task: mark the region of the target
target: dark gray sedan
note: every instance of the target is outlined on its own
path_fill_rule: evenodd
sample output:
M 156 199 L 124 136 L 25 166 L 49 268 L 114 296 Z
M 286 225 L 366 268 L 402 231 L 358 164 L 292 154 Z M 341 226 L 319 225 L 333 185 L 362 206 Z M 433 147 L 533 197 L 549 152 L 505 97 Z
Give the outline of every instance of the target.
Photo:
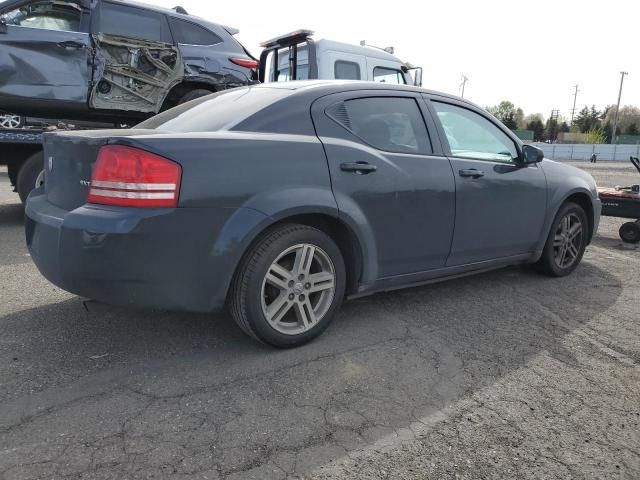
M 601 208 L 593 178 L 579 169 L 547 160 L 537 148 L 523 144 L 491 115 L 463 99 L 411 87 L 380 84 L 316 81 L 238 88 L 198 99 L 159 115 L 127 131 L 90 131 L 50 134 L 45 137 L 45 186 L 33 191 L 27 204 L 26 239 L 35 264 L 51 282 L 72 293 L 110 303 L 207 312 L 227 305 L 240 327 L 252 337 L 279 347 L 297 346 L 319 335 L 330 322 L 345 296 L 349 298 L 461 276 L 514 264 L 532 263 L 551 276 L 566 276 L 577 267 L 598 226 Z

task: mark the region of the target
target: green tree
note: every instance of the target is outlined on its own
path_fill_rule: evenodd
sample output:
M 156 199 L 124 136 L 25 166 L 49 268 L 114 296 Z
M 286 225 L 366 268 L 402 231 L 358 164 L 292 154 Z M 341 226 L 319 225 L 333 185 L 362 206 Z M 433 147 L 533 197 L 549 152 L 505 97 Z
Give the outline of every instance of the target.
M 625 133 L 629 135 L 639 135 L 640 133 L 640 131 L 637 123 L 632 123 L 626 128 Z
M 570 132 L 570 128 L 566 121 L 563 121 L 559 127 L 559 131 L 562 132 Z
M 499 120 L 508 128 L 512 130 L 518 129 L 520 127 L 524 126 L 524 111 L 520 108 L 516 108 L 512 102 L 506 101 L 502 101 L 498 105 L 491 107 L 487 107 L 487 110 Z
M 576 126 L 581 133 L 585 133 L 591 130 L 600 128 L 602 123 L 601 121 L 603 116 L 602 112 L 596 109 L 594 104 L 591 108 L 586 106 L 582 109 L 574 119 L 573 126 Z
M 526 123 L 526 129 L 534 132 L 534 141 L 540 142 L 545 140 L 545 128 L 544 124 L 540 118 L 536 118 Z
M 635 123 L 637 129 L 640 124 L 640 108 L 633 106 L 625 106 L 620 108 L 620 111 L 618 117 L 617 130 L 617 134 L 625 132 Z M 613 125 L 615 118 L 616 109 L 615 105 L 610 105 L 605 111 L 603 122 L 604 124 L 609 123 Z

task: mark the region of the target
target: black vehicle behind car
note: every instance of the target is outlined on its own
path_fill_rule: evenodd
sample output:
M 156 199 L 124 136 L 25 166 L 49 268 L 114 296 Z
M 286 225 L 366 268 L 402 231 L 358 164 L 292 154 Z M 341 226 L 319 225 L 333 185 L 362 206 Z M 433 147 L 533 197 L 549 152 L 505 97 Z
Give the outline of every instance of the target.
M 257 79 L 257 62 L 233 36 L 237 30 L 182 13 L 183 9 L 170 10 L 128 1 L 112 0 L 9 0 L 0 4 L 0 110 L 23 115 L 86 119 L 109 118 L 119 122 L 123 117 L 144 118 L 185 101 L 219 90 L 250 84 Z
M 10 0 L 0 4 L 0 165 L 7 165 L 10 181 L 24 203 L 29 192 L 41 182 L 43 161 L 41 135 L 52 124 L 65 123 L 64 129 L 73 129 L 67 125 L 88 121 L 130 126 L 158 112 L 198 97 L 229 88 L 250 84 L 256 81 L 258 63 L 234 37 L 237 30 L 188 15 L 180 8 L 169 10 L 132 2 L 115 0 Z M 50 117 L 41 128 L 25 116 Z

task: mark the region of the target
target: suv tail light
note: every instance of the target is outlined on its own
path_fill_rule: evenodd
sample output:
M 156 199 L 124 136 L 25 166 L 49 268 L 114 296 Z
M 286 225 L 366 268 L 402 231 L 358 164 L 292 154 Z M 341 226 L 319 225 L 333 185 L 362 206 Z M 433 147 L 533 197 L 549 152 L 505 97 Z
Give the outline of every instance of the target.
M 180 165 L 161 156 L 136 148 L 119 145 L 106 145 L 101 148 L 93 172 L 87 202 L 108 205 L 136 207 L 176 207 L 178 202 L 181 177 L 181 169 Z
M 240 66 L 247 68 L 253 69 L 257 69 L 259 65 L 259 62 L 253 59 L 247 58 L 232 58 L 228 59 L 233 63 Z

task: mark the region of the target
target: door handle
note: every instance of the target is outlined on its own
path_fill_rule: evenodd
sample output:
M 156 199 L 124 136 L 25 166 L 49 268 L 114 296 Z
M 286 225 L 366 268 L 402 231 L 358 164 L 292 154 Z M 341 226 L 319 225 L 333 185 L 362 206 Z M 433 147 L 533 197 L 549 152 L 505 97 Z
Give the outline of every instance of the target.
M 374 172 L 377 170 L 377 166 L 364 162 L 349 162 L 340 164 L 340 170 L 348 172 L 354 172 L 360 174 L 366 174 Z
M 57 46 L 61 48 L 70 49 L 78 49 L 85 48 L 85 46 L 83 43 L 74 41 L 63 41 L 65 42 L 61 42 L 57 43 Z
M 468 177 L 474 179 L 480 178 L 484 176 L 485 174 L 481 171 L 473 168 L 471 169 L 464 169 L 459 171 L 459 175 L 462 177 Z

